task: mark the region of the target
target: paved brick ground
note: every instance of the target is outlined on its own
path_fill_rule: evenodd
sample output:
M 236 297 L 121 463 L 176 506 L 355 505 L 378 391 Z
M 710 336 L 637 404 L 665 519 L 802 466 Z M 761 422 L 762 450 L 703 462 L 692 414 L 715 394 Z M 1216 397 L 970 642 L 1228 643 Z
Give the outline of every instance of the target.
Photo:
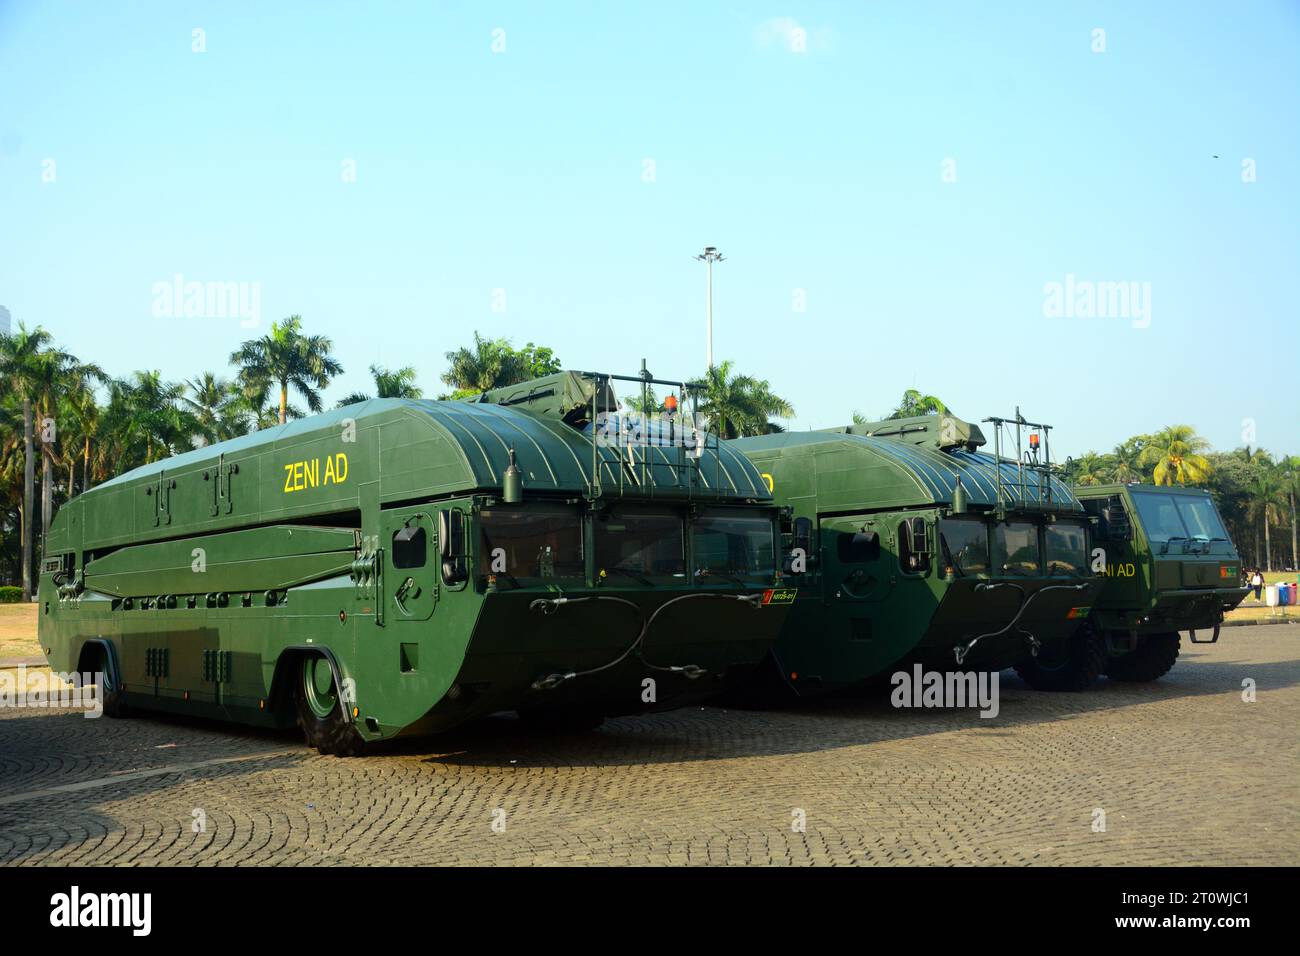
M 973 712 L 896 711 L 883 699 L 833 701 L 792 711 L 746 712 L 708 708 L 609 722 L 597 732 L 562 737 L 523 733 L 513 720 L 496 719 L 444 739 L 408 743 L 356 761 L 319 757 L 291 737 L 161 717 L 89 720 L 66 711 L 0 710 L 0 864 L 580 864 L 584 863 L 759 864 L 1298 864 L 1300 856 L 1300 625 L 1233 629 L 1214 647 L 1189 647 L 1169 677 L 1151 686 L 1104 683 L 1086 694 L 1039 694 L 1004 673 L 1000 717 L 983 721 Z M 1241 700 L 1246 677 L 1259 686 L 1256 703 Z M 1106 812 L 1106 833 L 1093 832 L 1094 809 Z M 206 832 L 192 832 L 195 809 L 204 811 Z M 806 815 L 806 833 L 792 828 L 796 808 Z

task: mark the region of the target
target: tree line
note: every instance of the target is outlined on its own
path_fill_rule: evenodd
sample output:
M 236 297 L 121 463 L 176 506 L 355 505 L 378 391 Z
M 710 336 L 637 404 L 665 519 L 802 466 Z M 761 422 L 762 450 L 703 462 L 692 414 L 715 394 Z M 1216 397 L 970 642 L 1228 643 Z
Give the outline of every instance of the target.
M 170 382 L 158 371 L 134 371 L 121 379 L 61 348 L 45 328 L 20 325 L 0 340 L 0 584 L 19 584 L 29 597 L 43 532 L 62 502 L 121 473 L 150 462 L 283 423 L 324 409 L 323 392 L 344 369 L 329 337 L 305 333 L 301 316 L 293 315 L 273 324 L 266 335 L 243 342 L 229 357 L 229 372 L 204 371 L 189 379 Z M 459 399 L 560 371 L 561 361 L 550 348 L 529 343 L 518 349 L 505 338 L 486 338 L 475 332 L 470 345 L 447 352 L 441 399 Z M 738 374 L 727 361 L 707 373 L 700 410 L 726 438 L 780 429 L 772 417 L 793 418 L 794 407 L 773 393 L 766 381 Z M 373 393 L 355 392 L 341 399 L 337 408 L 372 398 L 423 398 L 414 367 L 387 368 L 372 364 Z
M 203 371 L 188 380 L 168 381 L 157 371 L 134 371 L 121 379 L 59 347 L 47 330 L 23 325 L 0 339 L 0 583 L 32 583 L 41 534 L 62 501 L 135 467 L 324 410 L 323 392 L 344 369 L 329 337 L 305 333 L 301 316 L 293 315 L 273 324 L 267 334 L 244 342 L 230 354 L 228 372 Z M 1216 453 L 1188 426 L 1174 424 L 1153 435 L 1134 436 L 1107 454 L 1090 452 L 1067 464 L 1068 477 L 1080 484 L 1135 481 L 1206 486 L 1213 493 L 1247 564 L 1271 569 L 1283 560 L 1286 524 L 1290 525 L 1290 567 L 1296 567 L 1296 500 L 1300 492 L 1300 456 L 1274 457 L 1259 448 Z M 725 439 L 779 431 L 796 410 L 764 380 L 740 373 L 726 360 L 703 374 L 699 410 L 713 431 Z M 475 332 L 471 344 L 445 353 L 447 367 L 440 377 L 447 390 L 439 399 L 458 399 L 559 371 L 563 365 L 552 349 L 529 342 L 519 349 L 503 338 L 486 338 Z M 372 398 L 423 398 L 415 368 L 371 366 L 373 393 L 355 392 L 340 400 L 338 407 Z M 949 411 L 941 399 L 910 388 L 883 419 Z M 652 392 L 645 410 L 636 398 L 626 401 L 634 410 L 653 411 L 659 404 Z
M 1068 464 L 1067 472 L 1076 484 L 1089 485 L 1138 481 L 1169 485 L 1177 484 L 1204 487 L 1210 491 L 1246 566 L 1269 570 L 1300 568 L 1297 558 L 1297 505 L 1300 500 L 1300 455 L 1274 455 L 1261 448 L 1242 447 L 1228 452 L 1216 451 L 1188 425 L 1172 425 L 1152 434 L 1135 435 L 1105 453 L 1087 452 Z

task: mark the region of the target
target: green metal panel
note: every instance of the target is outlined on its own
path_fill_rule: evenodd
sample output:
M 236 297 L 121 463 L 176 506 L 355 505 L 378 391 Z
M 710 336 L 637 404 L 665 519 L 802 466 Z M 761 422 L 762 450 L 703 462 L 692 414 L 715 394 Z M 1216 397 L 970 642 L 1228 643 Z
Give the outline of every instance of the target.
M 423 497 L 437 498 L 480 491 L 498 491 L 513 447 L 529 493 L 581 495 L 591 487 L 591 428 L 579 431 L 559 420 L 495 404 L 377 399 L 289 423 L 138 468 L 83 494 L 89 513 L 83 547 L 99 549 L 134 541 L 361 510 L 360 486 L 378 480 L 380 503 Z M 766 487 L 745 458 L 724 444 L 705 449 L 697 465 L 683 466 L 681 449 L 652 447 L 623 453 L 612 447 L 597 447 L 597 473 L 604 496 L 771 500 Z M 626 461 L 650 463 L 645 481 Z M 51 547 L 56 547 L 65 525 L 60 521 L 52 531 Z
M 971 452 L 986 443 L 982 430 L 977 425 L 963 421 L 949 414 L 910 417 L 827 428 L 822 431 L 869 436 L 889 437 L 911 444 L 922 444 L 942 450 L 950 450 L 963 447 Z
M 979 429 L 953 419 L 949 427 L 937 416 L 930 422 L 912 420 L 800 433 L 779 433 L 727 442 L 750 458 L 773 490 L 776 502 L 791 509 L 793 520 L 810 522 L 812 544 L 807 571 L 786 577 L 800 592 L 773 654 L 785 683 L 801 694 L 853 684 L 914 661 L 949 670 L 955 666 L 954 648 L 972 646 L 966 666 L 999 669 L 1014 664 L 1031 651 L 1026 632 L 1045 643 L 1064 640 L 1078 625 L 1100 583 L 1091 573 L 1018 576 L 1000 572 L 964 577 L 947 572 L 937 541 L 940 521 L 953 516 L 958 481 L 965 492 L 966 517 L 992 529 L 1000 519 L 1027 520 L 1041 527 L 1054 520 L 1084 524 L 1083 506 L 1060 478 L 973 450 L 984 441 Z M 920 521 L 932 545 L 927 569 L 911 573 L 902 565 L 902 524 Z M 865 563 L 841 560 L 841 544 L 859 535 L 877 535 L 879 555 Z M 996 637 L 983 638 L 1015 620 L 1017 626 Z
M 756 610 L 749 600 L 778 581 L 775 565 L 747 581 L 675 579 L 671 585 L 597 579 L 590 555 L 583 580 L 502 589 L 479 572 L 478 515 L 483 508 L 567 508 L 585 536 L 611 502 L 668 509 L 688 526 L 695 503 L 724 504 L 776 523 L 771 495 L 754 466 L 735 449 L 712 442 L 695 462 L 680 448 L 616 448 L 595 443 L 592 425 L 563 413 L 581 397 L 581 381 L 565 378 L 558 406 L 536 395 L 518 403 L 371 400 L 146 465 L 89 491 L 62 508 L 51 526 L 47 551 L 72 563 L 41 575 L 39 635 L 54 668 L 72 671 L 91 642 L 107 640 L 116 650 L 127 700 L 133 705 L 282 725 L 294 722 L 292 698 L 277 681 L 302 679 L 291 655 L 325 654 L 355 691 L 356 727 L 366 739 L 444 727 L 497 709 L 573 707 L 620 713 L 671 707 L 710 696 L 731 685 L 769 649 L 788 610 L 783 605 Z M 449 580 L 439 548 L 441 514 L 452 510 L 464 516 L 466 581 Z M 512 448 L 523 476 L 522 503 L 501 502 L 502 481 Z M 417 567 L 403 551 L 412 522 L 422 528 L 429 559 Z M 549 673 L 582 673 L 554 691 L 533 684 Z M 642 697 L 647 676 L 659 683 L 653 700 Z M 658 667 L 699 666 L 696 674 Z M 630 647 L 651 617 L 643 641 Z
M 1098 546 L 1105 550 L 1104 585 L 1096 601 L 1094 614 L 1100 629 L 1140 636 L 1177 630 L 1210 629 L 1221 623 L 1225 613 L 1238 605 L 1250 589 L 1240 586 L 1241 559 L 1233 541 L 1184 542 L 1167 549 L 1152 541 L 1133 496 L 1185 496 L 1200 499 L 1218 514 L 1209 492 L 1198 488 L 1119 483 L 1075 487 L 1075 492 L 1090 512 L 1101 519 Z M 1109 533 L 1112 523 L 1106 519 L 1108 506 L 1120 507 L 1130 530 L 1127 534 Z
M 353 529 L 337 529 L 297 526 L 275 526 L 123 547 L 85 564 L 85 588 L 116 596 L 283 589 L 347 571 L 355 552 L 357 532 Z
M 971 506 L 1034 508 L 1065 513 L 1083 510 L 1066 483 L 1056 478 L 1047 479 L 1035 471 L 1017 469 L 1016 463 L 1004 460 L 1000 464 L 990 455 L 962 450 L 946 451 L 889 438 L 829 432 L 794 432 L 740 439 L 725 443 L 744 453 L 763 472 L 781 480 L 782 487 L 777 493 L 782 500 L 815 494 L 820 512 L 951 504 L 959 477 Z M 999 495 L 998 468 L 1001 472 L 1001 491 Z

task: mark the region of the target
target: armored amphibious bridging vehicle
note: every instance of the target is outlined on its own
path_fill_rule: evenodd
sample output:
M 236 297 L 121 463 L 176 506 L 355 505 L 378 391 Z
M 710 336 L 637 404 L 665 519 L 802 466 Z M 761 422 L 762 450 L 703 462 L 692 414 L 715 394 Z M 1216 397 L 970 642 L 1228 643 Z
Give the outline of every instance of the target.
M 946 414 L 855 425 L 817 432 L 783 433 L 731 441 L 759 469 L 788 515 L 782 529 L 788 581 L 798 592 L 772 658 L 771 676 L 800 695 L 856 685 L 893 669 L 919 663 L 929 668 L 998 670 L 1014 665 L 1037 687 L 1069 687 L 1092 681 L 1104 663 L 1096 652 L 1082 674 L 1070 648 L 1100 586 L 1089 565 L 1089 519 L 1080 502 L 1052 471 L 1046 443 L 1048 427 L 1027 422 L 1017 414 L 1015 420 L 989 419 L 998 441 L 993 456 L 977 450 L 986 443 L 981 428 Z M 1002 430 L 1015 430 L 1015 458 L 1002 456 Z
M 329 753 L 353 754 L 365 741 L 439 730 L 500 709 L 562 724 L 595 724 L 604 716 L 673 707 L 717 693 L 765 657 L 788 608 L 763 601 L 779 578 L 777 510 L 758 471 L 734 448 L 703 434 L 686 441 L 606 440 L 630 432 L 616 405 L 612 381 L 630 381 L 645 390 L 655 379 L 566 372 L 466 401 L 371 400 L 146 465 L 82 494 L 62 507 L 49 532 L 38 592 L 40 641 L 54 671 L 102 672 L 105 710 L 158 709 L 276 725 L 301 724 L 309 743 Z

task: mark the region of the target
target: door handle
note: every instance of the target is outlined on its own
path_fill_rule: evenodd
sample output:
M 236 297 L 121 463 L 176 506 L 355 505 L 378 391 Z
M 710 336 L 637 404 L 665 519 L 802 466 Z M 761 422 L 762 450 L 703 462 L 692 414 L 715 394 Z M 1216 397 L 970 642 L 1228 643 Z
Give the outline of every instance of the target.
M 394 594 L 394 602 L 403 613 L 408 615 L 411 613 L 404 603 L 405 598 L 414 590 L 417 597 L 418 591 L 415 580 L 411 577 L 407 577 L 402 583 Z

